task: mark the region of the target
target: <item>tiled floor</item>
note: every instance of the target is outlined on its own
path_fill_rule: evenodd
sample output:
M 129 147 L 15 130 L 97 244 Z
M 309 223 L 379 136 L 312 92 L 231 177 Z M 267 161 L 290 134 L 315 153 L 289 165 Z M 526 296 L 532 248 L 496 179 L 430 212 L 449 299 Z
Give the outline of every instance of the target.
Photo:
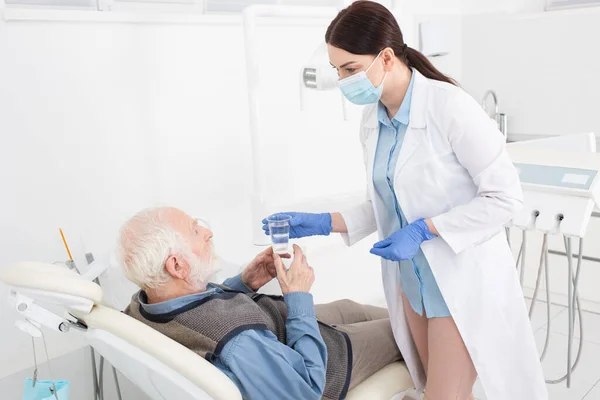
M 582 355 L 578 366 L 572 376 L 571 388 L 567 390 L 566 383 L 548 384 L 549 400 L 600 400 L 600 315 L 584 312 L 583 316 L 584 338 Z M 543 363 L 543 367 L 546 379 L 556 379 L 563 376 L 566 371 L 566 353 L 568 326 L 567 310 L 563 307 L 551 305 L 551 331 L 548 351 Z M 532 319 L 532 323 L 539 352 L 543 349 L 546 334 L 546 303 L 537 302 Z M 474 393 L 479 400 L 486 400 L 479 382 L 477 382 Z M 579 343 L 579 324 L 575 328 L 576 339 L 573 346 L 575 357 Z

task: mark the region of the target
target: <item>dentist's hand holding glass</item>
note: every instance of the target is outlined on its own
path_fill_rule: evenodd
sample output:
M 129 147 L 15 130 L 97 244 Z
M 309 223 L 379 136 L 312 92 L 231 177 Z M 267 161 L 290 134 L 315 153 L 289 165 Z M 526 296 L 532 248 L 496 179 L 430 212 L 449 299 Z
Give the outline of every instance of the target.
M 332 222 L 332 215 L 328 213 L 322 213 L 318 214 L 310 213 L 290 212 L 288 213 L 282 213 L 292 217 L 289 223 L 290 227 L 290 232 L 289 237 L 293 239 L 311 236 L 327 236 L 333 231 Z M 269 227 L 267 218 L 262 220 L 264 230 L 266 235 L 270 235 Z

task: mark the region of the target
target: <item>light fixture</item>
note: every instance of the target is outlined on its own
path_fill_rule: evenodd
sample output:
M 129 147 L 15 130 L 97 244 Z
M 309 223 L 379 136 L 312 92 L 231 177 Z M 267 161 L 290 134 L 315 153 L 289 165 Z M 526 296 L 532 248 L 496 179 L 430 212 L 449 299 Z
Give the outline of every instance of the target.
M 450 30 L 447 23 L 443 21 L 424 21 L 419 24 L 420 51 L 427 57 L 438 57 L 447 55 L 450 51 L 449 49 L 450 45 L 449 40 L 450 34 Z
M 322 91 L 337 89 L 339 78 L 337 72 L 329 63 L 326 43 L 322 42 L 313 53 L 308 63 L 301 68 L 300 75 L 300 86 L 299 90 L 301 111 L 304 109 L 304 91 L 307 89 Z M 340 91 L 342 109 L 344 120 L 348 120 L 347 114 L 347 101 Z

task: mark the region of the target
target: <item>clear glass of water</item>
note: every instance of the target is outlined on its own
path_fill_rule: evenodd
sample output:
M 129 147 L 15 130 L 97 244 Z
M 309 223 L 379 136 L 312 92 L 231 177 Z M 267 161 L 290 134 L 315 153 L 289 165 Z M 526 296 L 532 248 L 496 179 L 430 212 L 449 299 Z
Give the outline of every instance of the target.
M 291 219 L 291 216 L 284 214 L 276 214 L 267 218 L 268 223 L 271 236 L 273 251 L 278 254 L 284 254 L 288 253 L 288 249 L 290 226 L 289 224 Z

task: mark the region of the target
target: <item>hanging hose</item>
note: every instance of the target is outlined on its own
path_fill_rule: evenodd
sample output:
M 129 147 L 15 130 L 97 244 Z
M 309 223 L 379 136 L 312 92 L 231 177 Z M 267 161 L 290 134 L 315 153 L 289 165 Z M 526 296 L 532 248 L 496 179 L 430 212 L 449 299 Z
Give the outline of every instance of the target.
M 515 267 L 518 271 L 519 268 L 520 262 L 521 259 L 524 246 L 524 242 L 522 242 L 520 247 L 519 250 L 518 255 L 516 261 Z
M 546 336 L 543 350 L 539 361 L 543 361 L 546 355 L 549 344 L 551 325 L 551 299 L 549 287 L 548 249 L 548 235 L 544 234 L 542 249 L 540 257 L 540 263 L 538 269 L 538 274 L 535 287 L 532 298 L 532 301 L 529 312 L 529 317 L 531 320 L 539 291 L 541 280 L 542 269 L 544 271 L 546 288 L 546 311 L 547 315 Z
M 535 287 L 532 297 L 532 301 L 529 312 L 529 318 L 531 319 L 533 313 L 537 298 L 539 290 L 540 283 L 543 270 L 544 260 L 544 255 L 547 250 L 547 234 L 544 234 L 543 239 L 542 250 L 540 254 L 540 260 Z
M 526 250 L 527 231 L 523 230 L 522 240 L 521 261 L 520 280 L 520 284 L 523 288 L 525 273 Z
M 560 378 L 551 380 L 546 380 L 546 383 L 551 384 L 557 384 L 562 382 L 569 378 L 571 374 L 578 366 L 582 352 L 583 344 L 583 338 L 582 313 L 580 305 L 579 295 L 577 293 L 578 284 L 580 276 L 582 260 L 583 246 L 583 239 L 579 238 L 579 250 L 577 268 L 574 278 L 572 274 L 571 274 L 570 278 L 573 285 L 573 293 L 574 299 L 569 299 L 577 310 L 579 321 L 579 330 L 580 334 L 579 343 L 577 354 L 575 361 L 566 374 Z M 570 244 L 570 240 L 568 241 L 565 237 L 565 245 L 568 261 L 572 266 L 572 260 L 573 256 Z M 575 321 L 575 316 L 573 312 L 573 319 L 569 323 L 570 328 L 569 331 L 570 333 Z
M 551 319 L 552 321 L 551 312 L 551 300 L 550 283 L 549 268 L 548 253 L 547 242 L 546 247 L 544 254 L 545 281 L 546 289 L 546 303 L 547 317 L 546 338 L 540 361 L 543 361 L 546 355 L 549 345 L 549 341 L 551 329 Z

